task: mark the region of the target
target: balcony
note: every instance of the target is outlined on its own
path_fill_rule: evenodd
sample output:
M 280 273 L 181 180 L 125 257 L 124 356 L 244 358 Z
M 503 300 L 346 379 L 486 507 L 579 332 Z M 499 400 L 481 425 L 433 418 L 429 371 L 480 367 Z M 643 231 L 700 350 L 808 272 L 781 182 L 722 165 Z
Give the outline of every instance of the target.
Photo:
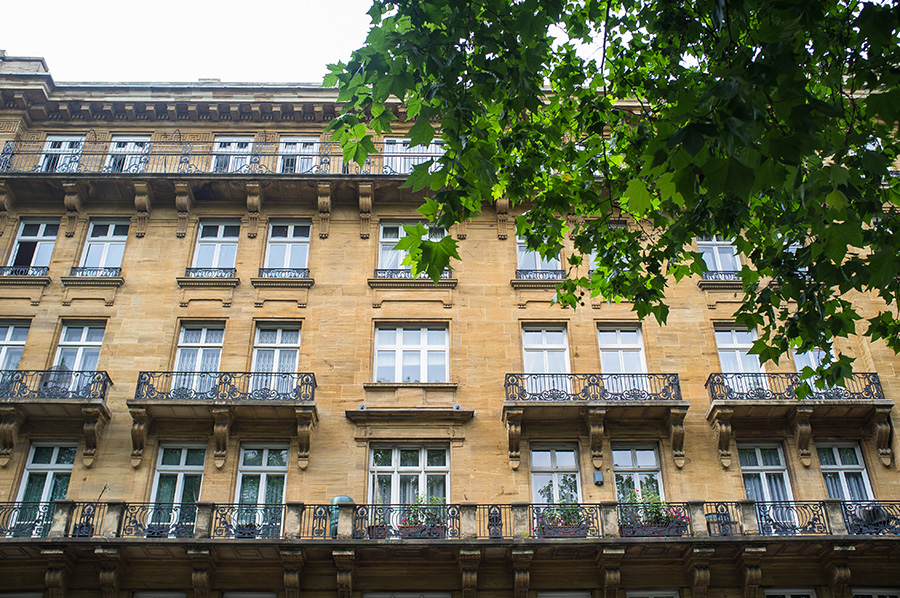
M 139 467 L 150 423 L 156 421 L 168 426 L 190 429 L 197 421 L 211 423 L 216 442 L 215 461 L 217 467 L 222 467 L 227 457 L 227 442 L 233 422 L 240 421 L 243 429 L 256 429 L 298 436 L 299 445 L 298 464 L 303 469 L 308 464 L 310 433 L 317 420 L 315 401 L 315 375 L 311 373 L 217 372 L 140 372 L 134 398 L 126 402 L 133 418 L 132 435 L 132 466 Z
M 684 434 L 683 422 L 689 403 L 682 400 L 678 374 L 529 374 L 509 373 L 505 379 L 505 399 L 502 415 L 508 430 L 510 466 L 517 469 L 520 458 L 520 444 L 522 436 L 528 437 L 532 427 L 537 430 L 547 430 L 547 422 L 552 422 L 553 429 L 579 435 L 584 424 L 589 429 L 592 461 L 596 469 L 602 469 L 602 442 L 607 430 L 638 424 L 656 426 L 660 434 L 666 433 L 671 436 L 674 461 L 679 468 L 684 464 L 683 440 Z
M 260 268 L 258 271 L 258 278 L 299 279 L 309 278 L 310 271 L 309 268 Z
M 111 415 L 106 403 L 108 389 L 113 384 L 105 371 L 71 371 L 60 369 L 31 371 L 21 370 L 10 370 L 0 371 L 0 436 L 6 439 L 0 447 L 0 467 L 7 464 L 17 442 L 18 433 L 26 420 L 62 421 L 66 433 L 83 435 L 85 444 L 83 459 L 87 467 L 92 466 L 101 433 Z
M 894 501 L 849 501 L 842 503 L 843 516 L 848 533 L 855 535 L 900 535 L 900 502 Z
M 742 288 L 742 283 L 739 271 L 713 270 L 708 270 L 703 273 L 702 278 L 698 283 L 698 287 L 702 290 L 713 290 L 740 291 Z
M 234 278 L 236 275 L 236 268 L 186 268 L 185 273 L 185 278 Z
M 429 539 L 434 540 L 460 538 L 460 507 L 456 505 L 432 504 L 378 504 L 376 505 L 357 505 L 354 510 L 354 524 L 353 537 L 357 539 L 379 540 L 388 539 Z
M 0 276 L 7 277 L 46 277 L 49 271 L 49 267 L 45 266 L 40 267 L 36 266 L 0 266 Z
M 706 418 L 718 434 L 720 460 L 725 468 L 731 463 L 730 443 L 732 436 L 763 427 L 770 428 L 786 424 L 796 436 L 801 461 L 808 466 L 811 462 L 809 443 L 812 427 L 820 435 L 851 436 L 866 433 L 873 435 L 883 464 L 889 466 L 891 459 L 890 437 L 891 431 L 889 421 L 894 402 L 885 397 L 878 375 L 874 373 L 854 373 L 839 387 L 820 389 L 813 388 L 812 395 L 800 400 L 795 392 L 801 383 L 800 375 L 795 373 L 776 374 L 754 373 L 712 373 L 706 383 L 711 405 Z
M 121 267 L 72 267 L 70 270 L 70 276 L 75 277 L 119 277 L 121 274 Z

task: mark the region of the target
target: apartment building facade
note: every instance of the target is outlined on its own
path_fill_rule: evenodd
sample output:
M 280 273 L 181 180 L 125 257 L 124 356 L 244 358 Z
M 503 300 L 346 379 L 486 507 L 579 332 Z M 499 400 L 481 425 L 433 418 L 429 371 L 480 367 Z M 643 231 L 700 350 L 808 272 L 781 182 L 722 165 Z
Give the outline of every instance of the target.
M 555 285 L 566 272 L 567 248 L 556 260 L 537 257 L 516 239 L 514 218 L 522 212 L 504 201 L 451 231 L 429 229 L 428 235 L 458 238 L 462 259 L 436 283 L 412 276 L 395 244 L 422 218 L 415 211 L 424 197 L 401 187 L 413 165 L 440 154 L 440 145 L 411 149 L 401 134 L 380 141 L 380 153 L 362 166 L 347 162 L 322 131 L 337 110 L 334 90 L 299 85 L 183 84 L 56 84 L 41 59 L 0 57 L 0 338 L 0 597 L 208 598 L 296 597 L 559 598 L 855 597 L 900 596 L 900 476 L 897 465 L 897 357 L 882 344 L 841 338 L 840 349 L 856 357 L 856 373 L 844 385 L 797 400 L 798 372 L 822 355 L 794 355 L 764 367 L 748 352 L 755 333 L 732 322 L 742 257 L 721 237 L 696 240 L 710 272 L 670 287 L 668 324 L 636 319 L 629 306 L 594 298 L 574 312 L 553 305 Z M 873 296 L 851 297 L 866 315 L 884 308 Z

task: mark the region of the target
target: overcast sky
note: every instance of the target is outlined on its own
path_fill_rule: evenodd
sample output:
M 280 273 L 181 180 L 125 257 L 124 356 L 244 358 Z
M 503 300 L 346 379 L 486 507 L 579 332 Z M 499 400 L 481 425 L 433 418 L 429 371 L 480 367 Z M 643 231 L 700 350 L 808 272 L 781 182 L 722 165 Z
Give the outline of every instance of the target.
M 371 21 L 366 12 L 372 0 L 144 0 L 44 0 L 40 2 L 6 0 L 0 20 L 0 47 L 10 56 L 44 56 L 55 82 L 94 81 L 120 82 L 131 81 L 191 82 L 203 78 L 218 78 L 225 82 L 288 82 L 321 83 L 326 64 L 348 59 L 351 51 L 363 43 Z

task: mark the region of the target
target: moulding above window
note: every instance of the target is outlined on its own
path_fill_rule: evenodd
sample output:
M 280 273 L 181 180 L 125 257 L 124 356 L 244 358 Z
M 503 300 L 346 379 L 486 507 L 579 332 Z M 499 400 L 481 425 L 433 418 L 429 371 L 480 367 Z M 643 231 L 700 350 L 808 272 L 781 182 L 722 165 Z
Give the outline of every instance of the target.
M 251 285 L 257 288 L 311 288 L 315 282 L 314 278 L 288 278 L 262 277 L 254 277 L 250 279 Z
M 201 278 L 195 277 L 176 277 L 177 284 L 182 288 L 233 288 L 239 286 L 240 279 L 236 277 L 205 277 Z
M 89 277 L 85 276 L 65 276 L 60 278 L 61 284 L 65 287 L 121 287 L 124 283 L 124 278 L 120 276 Z
M 459 388 L 457 383 L 419 382 L 371 382 L 362 384 L 365 390 L 395 390 L 401 388 L 419 388 L 427 390 L 444 390 L 455 391 Z
M 562 282 L 562 278 L 556 279 L 539 280 L 529 279 L 517 279 L 510 279 L 510 285 L 515 289 L 530 289 L 551 290 L 555 291 L 558 284 Z
M 464 423 L 475 417 L 476 412 L 472 409 L 452 408 L 361 408 L 345 411 L 345 417 L 355 423 L 389 423 L 393 424 L 406 422 L 415 423 L 433 423 L 437 424 L 454 423 Z
M 46 286 L 50 284 L 51 280 L 50 276 L 0 276 L 0 286 Z
M 700 289 L 706 291 L 741 291 L 743 287 L 742 285 L 742 281 L 738 280 L 699 280 L 697 284 Z
M 417 289 L 452 289 L 457 287 L 458 283 L 458 279 L 439 279 L 437 284 L 430 279 L 401 279 L 371 278 L 367 281 L 370 288 L 377 289 L 408 289 L 412 288 Z

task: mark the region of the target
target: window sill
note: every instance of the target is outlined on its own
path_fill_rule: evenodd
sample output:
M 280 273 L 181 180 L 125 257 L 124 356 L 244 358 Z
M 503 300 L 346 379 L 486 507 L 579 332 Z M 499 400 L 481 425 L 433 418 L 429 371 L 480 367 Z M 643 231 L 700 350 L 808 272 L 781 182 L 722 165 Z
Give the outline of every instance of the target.
M 436 284 L 430 279 L 400 279 L 371 278 L 367 281 L 370 288 L 377 289 L 452 289 L 457 287 L 458 283 L 458 279 L 439 279 Z
M 0 286 L 46 286 L 50 284 L 51 280 L 50 276 L 0 276 Z
M 371 382 L 362 384 L 365 390 L 396 390 L 402 388 L 419 388 L 429 390 L 443 390 L 456 391 L 459 384 L 450 382 L 442 383 L 412 382 Z
M 68 276 L 59 278 L 64 287 L 121 287 L 124 283 L 124 278 L 120 276 L 90 277 L 81 276 Z
M 475 416 L 475 410 L 449 408 L 362 408 L 345 411 L 345 418 L 356 423 L 390 423 L 407 422 L 428 423 L 467 422 Z
M 238 277 L 213 277 L 209 278 L 189 277 L 176 277 L 177 284 L 182 288 L 233 288 L 238 286 L 240 281 Z
M 701 290 L 706 290 L 737 291 L 741 291 L 743 287 L 741 280 L 699 280 L 697 284 Z
M 556 290 L 557 287 L 564 279 L 510 279 L 510 285 L 515 289 L 533 289 Z
M 313 286 L 315 282 L 313 278 L 287 278 L 265 277 L 254 277 L 249 280 L 254 288 L 309 288 Z

